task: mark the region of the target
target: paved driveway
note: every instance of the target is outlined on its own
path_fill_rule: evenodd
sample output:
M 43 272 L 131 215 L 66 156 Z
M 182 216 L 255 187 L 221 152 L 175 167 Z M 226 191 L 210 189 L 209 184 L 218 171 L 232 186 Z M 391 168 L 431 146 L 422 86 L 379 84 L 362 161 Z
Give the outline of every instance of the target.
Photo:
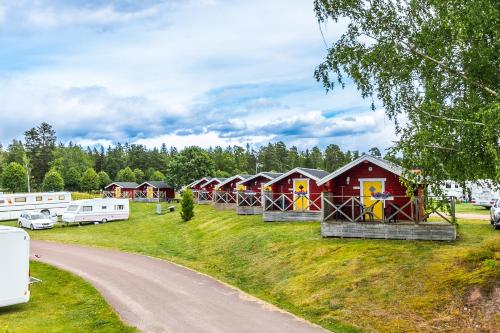
M 144 256 L 108 250 L 32 240 L 31 249 L 33 259 L 50 264 L 79 275 L 94 285 L 125 322 L 145 332 L 260 332 L 284 332 L 318 333 L 324 330 L 243 293 L 207 276 L 169 262 Z

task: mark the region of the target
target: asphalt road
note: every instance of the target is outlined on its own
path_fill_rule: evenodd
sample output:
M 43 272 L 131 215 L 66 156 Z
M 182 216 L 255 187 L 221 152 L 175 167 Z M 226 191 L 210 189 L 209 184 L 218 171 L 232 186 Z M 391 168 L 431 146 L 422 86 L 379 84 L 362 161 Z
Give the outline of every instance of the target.
M 74 273 L 89 281 L 99 291 L 125 322 L 145 332 L 246 332 L 313 333 L 326 332 L 321 328 L 311 324 L 294 316 L 207 276 L 169 262 L 145 256 L 109 250 L 31 240 L 32 259 L 41 261 Z

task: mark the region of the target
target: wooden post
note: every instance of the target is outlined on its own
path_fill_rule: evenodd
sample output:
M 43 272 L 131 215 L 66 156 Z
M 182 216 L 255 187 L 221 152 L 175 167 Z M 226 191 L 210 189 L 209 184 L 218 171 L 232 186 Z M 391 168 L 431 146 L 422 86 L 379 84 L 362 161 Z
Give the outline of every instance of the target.
M 450 208 L 451 220 L 453 224 L 456 224 L 456 217 L 455 210 L 456 206 L 455 197 L 451 197 L 450 206 Z
M 321 221 L 324 221 L 325 211 L 324 196 L 324 192 L 321 192 Z

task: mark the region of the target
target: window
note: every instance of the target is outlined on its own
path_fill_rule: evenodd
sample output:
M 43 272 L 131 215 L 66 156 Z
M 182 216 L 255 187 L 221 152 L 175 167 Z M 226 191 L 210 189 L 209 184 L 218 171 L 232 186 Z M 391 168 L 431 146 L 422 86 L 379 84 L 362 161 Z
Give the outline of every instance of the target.
M 107 206 L 102 206 L 101 208 L 102 210 L 106 210 L 107 208 Z
M 115 210 L 124 210 L 124 205 L 115 205 Z
M 459 187 L 459 185 L 457 184 L 455 184 L 455 188 L 458 189 Z
M 451 183 L 446 183 L 445 187 L 446 185 L 446 188 L 451 188 Z
M 92 212 L 92 206 L 83 206 L 82 209 L 83 212 Z
M 0 200 L 0 204 L 4 204 L 5 202 L 5 200 Z
M 65 200 L 65 195 L 60 195 L 59 198 L 59 200 Z
M 36 196 L 36 201 L 42 201 L 43 197 L 42 199 L 42 196 Z
M 70 205 L 67 209 L 67 211 L 72 212 L 76 211 L 78 208 L 78 206 L 76 205 Z
M 26 197 L 17 197 L 13 200 L 16 202 L 26 202 Z

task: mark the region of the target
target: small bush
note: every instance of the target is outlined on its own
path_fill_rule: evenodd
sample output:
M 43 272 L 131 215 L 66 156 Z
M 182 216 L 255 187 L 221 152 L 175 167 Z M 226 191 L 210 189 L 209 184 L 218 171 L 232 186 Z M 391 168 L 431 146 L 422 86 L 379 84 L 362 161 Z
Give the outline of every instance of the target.
M 183 193 L 182 195 L 181 204 L 181 215 L 182 219 L 186 222 L 190 220 L 194 217 L 194 201 L 192 192 L 190 189 L 186 189 Z

